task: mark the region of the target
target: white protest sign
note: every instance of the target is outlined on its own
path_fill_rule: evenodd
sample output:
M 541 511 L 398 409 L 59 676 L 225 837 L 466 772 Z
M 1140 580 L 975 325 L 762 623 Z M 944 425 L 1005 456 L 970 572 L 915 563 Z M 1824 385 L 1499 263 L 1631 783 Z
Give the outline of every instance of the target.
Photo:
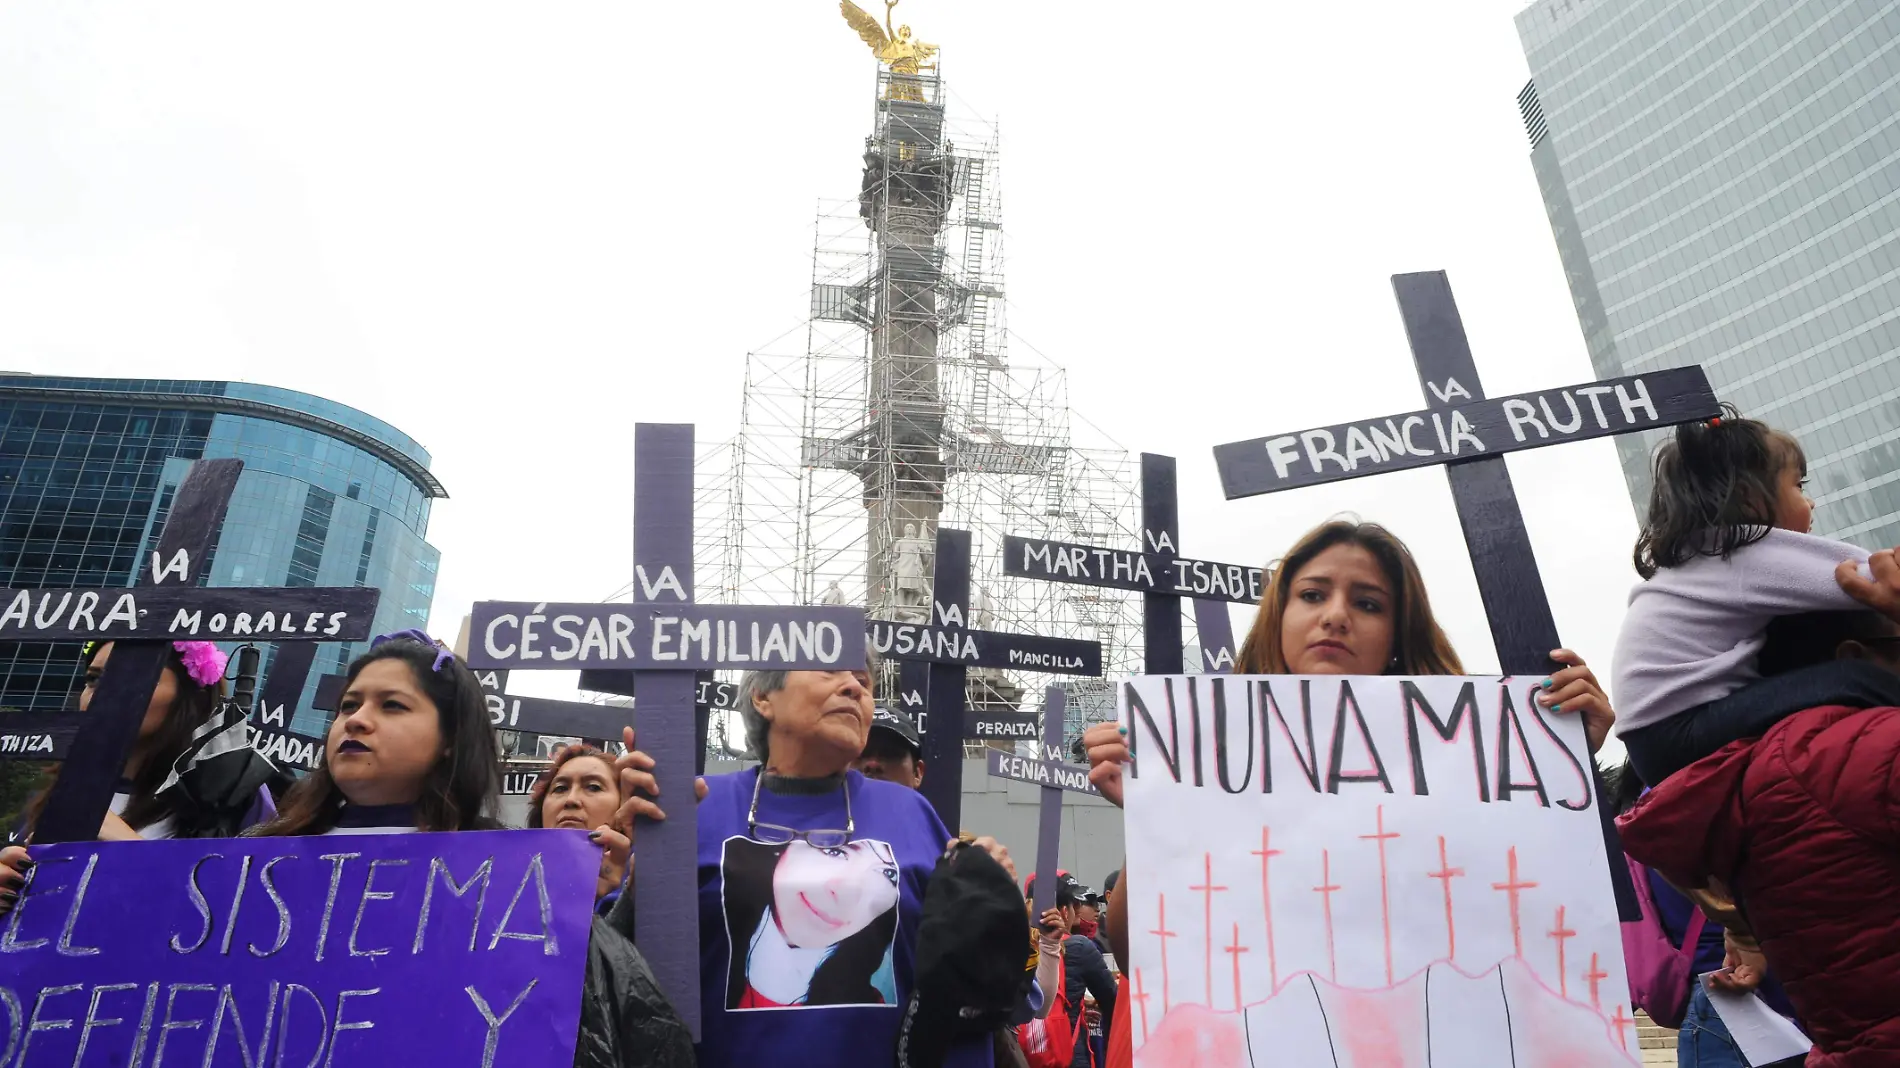
M 1134 678 L 1122 684 L 1120 710 L 1135 763 L 1126 778 L 1130 929 L 1129 994 L 1137 1068 L 1371 1068 L 1634 1064 L 1637 1050 L 1616 912 L 1580 723 L 1535 706 L 1536 680 L 1504 678 L 1309 677 L 1189 675 Z

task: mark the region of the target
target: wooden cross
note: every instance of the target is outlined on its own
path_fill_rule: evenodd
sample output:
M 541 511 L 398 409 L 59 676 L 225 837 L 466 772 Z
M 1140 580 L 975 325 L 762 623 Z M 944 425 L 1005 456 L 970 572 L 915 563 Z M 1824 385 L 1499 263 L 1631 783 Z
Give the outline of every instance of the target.
M 922 691 L 924 715 L 916 716 L 926 767 L 940 769 L 927 776 L 921 791 L 953 834 L 960 829 L 964 737 L 970 736 L 965 721 L 967 669 L 979 667 L 1098 677 L 1103 672 L 1101 646 L 1094 642 L 970 629 L 970 533 L 940 526 L 936 531 L 930 624 L 869 620 L 866 625 L 871 647 L 882 657 L 900 662 L 900 700 L 909 707 L 911 694 Z M 1019 738 L 1034 727 L 1034 716 L 986 714 L 981 722 L 994 725 L 983 730 L 980 737 Z M 911 662 L 924 666 L 905 672 Z M 929 730 L 932 718 L 939 727 Z
M 1538 678 L 1560 668 L 1548 655 L 1561 644 L 1503 454 L 1543 446 L 1646 431 L 1719 416 L 1720 408 L 1701 367 L 1689 366 L 1497 399 L 1486 399 L 1445 272 L 1393 275 L 1394 290 L 1427 404 L 1426 410 L 1226 444 L 1213 450 L 1226 497 L 1230 499 L 1429 465 L 1444 465 L 1503 673 Z M 1611 878 L 1622 920 L 1641 918 L 1611 818 L 1598 802 Z
M 1181 620 L 1181 598 L 1192 599 L 1205 672 L 1231 671 L 1236 656 L 1231 623 L 1225 603 L 1258 604 L 1265 576 L 1264 568 L 1187 559 L 1181 556 L 1175 459 L 1169 456 L 1141 454 L 1142 510 L 1141 548 L 1135 552 L 1009 536 L 1004 539 L 1005 575 L 1137 591 L 1144 593 L 1144 668 L 1148 674 L 1180 674 L 1185 670 Z
M 738 712 L 741 705 L 740 684 L 719 681 L 712 671 L 695 672 L 694 707 L 695 730 L 698 747 L 696 774 L 704 774 L 711 718 L 713 711 Z M 605 669 L 587 669 L 580 673 L 579 688 L 590 692 L 605 693 L 637 699 L 635 692 L 635 672 Z
M 1051 784 L 1041 787 L 1039 818 L 1038 851 L 1034 895 L 1034 919 L 1040 925 L 1042 916 L 1055 904 L 1062 797 L 1062 787 Z M 1066 691 L 1060 686 L 1048 686 L 1045 691 L 1045 709 L 1043 718 L 1042 739 L 1045 755 L 1059 752 L 1062 742 L 1066 703 Z
M 636 938 L 661 987 L 697 1041 L 700 1035 L 697 825 L 693 788 L 684 770 L 696 766 L 704 747 L 693 724 L 696 673 L 721 669 L 859 670 L 865 663 L 863 611 L 843 606 L 765 607 L 702 605 L 693 603 L 693 427 L 681 424 L 637 424 L 635 430 L 634 604 L 480 602 L 473 607 L 468 663 L 475 669 L 550 670 L 604 668 L 632 671 L 641 717 L 639 747 L 654 759 L 661 778 L 674 785 L 665 796 L 666 821 L 641 821 L 636 842 L 639 903 Z
M 140 566 L 135 588 L 0 590 L 0 641 L 112 641 L 115 651 L 77 728 L 34 834 L 35 843 L 95 840 L 108 811 L 118 778 L 171 652 L 169 643 L 180 640 L 229 641 L 262 637 L 291 642 L 350 641 L 369 638 L 380 591 L 360 588 L 213 588 L 200 586 L 243 462 L 231 458 L 195 461 L 179 489 L 148 566 Z
M 277 764 L 294 766 L 308 772 L 315 769 L 324 753 L 325 739 L 292 730 L 295 709 L 314 661 L 316 647 L 309 644 L 277 645 L 250 718 L 253 731 L 252 747 Z M 319 709 L 334 710 L 334 702 L 328 706 L 316 705 Z

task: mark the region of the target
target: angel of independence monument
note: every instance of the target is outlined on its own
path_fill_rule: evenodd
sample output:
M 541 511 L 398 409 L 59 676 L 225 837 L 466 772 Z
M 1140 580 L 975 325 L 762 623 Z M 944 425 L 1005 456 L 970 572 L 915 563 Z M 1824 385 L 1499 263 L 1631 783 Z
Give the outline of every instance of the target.
M 965 627 L 1099 644 L 1108 674 L 1134 669 L 1142 616 L 1137 600 L 1118 590 L 1004 581 L 1000 548 L 1007 533 L 1065 542 L 1116 543 L 1136 538 L 1133 465 L 1125 452 L 1071 425 L 1064 371 L 1036 355 L 1012 353 L 1005 324 L 999 140 L 994 126 L 950 107 L 936 47 L 919 39 L 897 12 L 843 3 L 844 16 L 878 60 L 871 129 L 863 145 L 862 186 L 850 200 L 822 201 L 816 227 L 809 317 L 803 351 L 748 353 L 741 426 L 723 489 L 727 519 L 720 536 L 702 547 L 707 587 L 735 603 L 863 604 L 869 620 L 933 627 L 938 530 L 968 531 L 971 551 Z M 996 722 L 1042 705 L 1032 673 L 985 665 L 964 672 L 968 718 Z M 878 686 L 880 699 L 920 710 L 928 669 L 918 662 L 901 669 L 890 657 Z M 1071 719 L 1112 715 L 1113 698 L 1105 681 L 1069 679 Z

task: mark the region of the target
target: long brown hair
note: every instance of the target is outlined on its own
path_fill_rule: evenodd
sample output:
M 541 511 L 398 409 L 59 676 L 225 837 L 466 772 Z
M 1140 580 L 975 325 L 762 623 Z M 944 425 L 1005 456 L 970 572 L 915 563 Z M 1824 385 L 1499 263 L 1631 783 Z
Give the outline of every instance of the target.
M 351 663 L 346 675 L 345 691 L 367 665 L 381 659 L 398 659 L 409 666 L 421 691 L 436 705 L 443 744 L 448 751 L 432 765 L 415 806 L 418 825 L 423 831 L 498 830 L 502 825 L 490 815 L 498 800 L 501 780 L 498 737 L 490 719 L 481 685 L 460 658 L 448 658 L 439 670 L 434 667 L 441 649 L 411 638 L 396 638 L 376 645 Z M 327 738 L 320 764 L 285 795 L 278 817 L 250 833 L 263 836 L 316 835 L 334 828 L 345 799 L 329 772 Z
M 137 741 L 132 752 L 142 754 L 140 766 L 130 785 L 128 804 L 121 817 L 134 831 L 149 827 L 174 814 L 173 802 L 156 794 L 179 758 L 191 744 L 196 730 L 209 720 L 224 698 L 224 682 L 207 687 L 193 681 L 177 649 L 169 647 L 165 670 L 173 675 L 176 695 L 162 723 L 151 737 Z M 28 828 L 37 824 L 58 774 L 57 766 L 47 772 L 42 789 L 27 807 L 25 817 Z M 88 671 L 93 662 L 110 642 L 101 642 L 89 648 L 84 662 Z
M 527 828 L 544 828 L 543 810 L 547 794 L 555 777 L 566 763 L 579 758 L 594 758 L 603 762 L 609 768 L 609 780 L 618 792 L 619 784 L 613 773 L 613 758 L 601 749 L 586 744 L 574 744 L 564 748 L 555 756 L 553 762 L 538 778 L 530 790 Z
M 1382 525 L 1349 519 L 1334 519 L 1315 528 L 1302 537 L 1284 558 L 1272 565 L 1272 574 L 1251 628 L 1237 655 L 1235 674 L 1289 674 L 1281 643 L 1281 629 L 1293 582 L 1301 570 L 1323 551 L 1338 545 L 1353 545 L 1364 549 L 1378 560 L 1395 594 L 1393 656 L 1384 673 L 1423 676 L 1465 674 L 1460 659 L 1433 616 L 1425 586 L 1415 560 L 1405 544 Z

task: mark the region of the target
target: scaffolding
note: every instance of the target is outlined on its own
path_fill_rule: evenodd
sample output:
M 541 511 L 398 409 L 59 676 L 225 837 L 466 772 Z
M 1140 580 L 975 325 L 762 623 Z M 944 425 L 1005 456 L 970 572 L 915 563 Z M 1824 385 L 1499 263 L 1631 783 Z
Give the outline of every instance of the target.
M 820 204 L 816 222 L 810 312 L 803 352 L 751 352 L 747 357 L 740 434 L 702 450 L 698 597 L 735 603 L 864 605 L 871 618 L 928 621 L 928 551 L 940 524 L 972 532 L 972 627 L 1100 641 L 1108 678 L 1138 670 L 1141 615 L 1138 597 L 1121 591 L 1004 578 L 1000 553 L 1004 534 L 1115 546 L 1139 543 L 1134 463 L 1124 450 L 1071 421 L 1063 369 L 1040 359 L 1012 359 L 1007 343 L 998 133 L 995 124 L 952 114 L 936 71 L 908 74 L 881 69 L 859 196 Z M 1038 710 L 1050 676 L 971 670 L 970 708 Z M 1067 734 L 1113 714 L 1113 691 L 1106 681 L 1065 679 L 1070 711 Z

